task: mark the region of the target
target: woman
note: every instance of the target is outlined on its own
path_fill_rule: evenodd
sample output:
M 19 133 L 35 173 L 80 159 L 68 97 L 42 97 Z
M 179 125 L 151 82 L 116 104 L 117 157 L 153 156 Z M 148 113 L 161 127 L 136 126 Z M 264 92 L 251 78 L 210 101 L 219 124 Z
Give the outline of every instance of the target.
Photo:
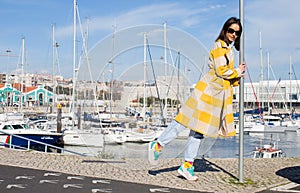
M 194 174 L 194 168 L 193 163 L 198 153 L 201 139 L 203 139 L 203 135 L 210 137 L 219 137 L 217 136 L 227 137 L 234 136 L 236 133 L 234 127 L 234 121 L 232 105 L 233 91 L 232 86 L 238 86 L 240 77 L 244 77 L 246 67 L 244 63 L 240 64 L 237 68 L 234 68 L 234 52 L 232 44 L 238 52 L 239 51 L 240 43 L 240 37 L 242 32 L 242 28 L 239 18 L 231 17 L 224 23 L 223 27 L 210 52 L 208 64 L 210 69 L 195 86 L 194 90 L 181 109 L 179 113 L 157 140 L 149 143 L 148 154 L 148 159 L 151 164 L 157 164 L 162 148 L 178 136 L 178 134 L 186 128 L 191 129 L 184 155 L 185 161 L 178 170 L 179 174 L 186 178 L 188 180 L 195 180 L 199 179 Z

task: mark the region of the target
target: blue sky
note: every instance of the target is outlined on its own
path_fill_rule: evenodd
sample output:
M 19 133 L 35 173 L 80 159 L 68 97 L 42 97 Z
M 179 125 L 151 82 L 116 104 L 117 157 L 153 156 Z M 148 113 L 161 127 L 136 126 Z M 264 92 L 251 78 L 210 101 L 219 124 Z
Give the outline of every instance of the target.
M 89 18 L 89 47 L 95 46 L 99 41 L 112 34 L 114 24 L 118 30 L 139 25 L 156 24 L 160 25 L 165 21 L 171 26 L 182 30 L 199 40 L 207 49 L 211 47 L 225 20 L 232 16 L 239 17 L 239 0 L 233 0 L 156 0 L 113 0 L 109 1 L 93 0 L 77 0 L 81 20 L 83 26 L 86 19 Z M 19 57 L 22 37 L 25 37 L 26 62 L 25 71 L 31 73 L 52 73 L 52 24 L 55 24 L 55 38 L 59 45 L 59 61 L 61 73 L 64 77 L 71 77 L 73 71 L 72 58 L 73 50 L 72 46 L 73 42 L 72 28 L 73 22 L 73 0 L 24 0 L 20 1 L 8 0 L 0 0 L 1 33 L 0 38 L 0 72 L 12 72 L 21 67 Z M 245 56 L 252 80 L 258 80 L 260 69 L 259 34 L 261 30 L 262 37 L 263 63 L 267 64 L 267 51 L 269 55 L 271 68 L 271 79 L 288 79 L 290 56 L 297 76 L 300 69 L 300 41 L 299 37 L 300 27 L 299 22 L 300 14 L 297 10 L 300 6 L 300 1 L 296 0 L 253 0 L 249 1 L 245 0 L 244 4 L 245 24 Z M 9 58 L 6 53 L 8 49 L 12 51 Z

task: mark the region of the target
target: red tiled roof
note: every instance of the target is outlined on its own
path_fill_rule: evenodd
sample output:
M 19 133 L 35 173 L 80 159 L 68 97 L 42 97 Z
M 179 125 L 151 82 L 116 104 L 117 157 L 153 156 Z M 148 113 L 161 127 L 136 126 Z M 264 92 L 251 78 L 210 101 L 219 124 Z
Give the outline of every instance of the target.
M 25 90 L 23 91 L 24 93 L 29 92 L 38 88 L 37 86 L 34 86 L 30 87 L 26 87 L 22 88 Z M 19 91 L 21 91 L 22 85 L 21 83 L 14 83 L 13 82 L 12 87 L 18 90 Z M 1 84 L 0 85 L 0 89 L 6 86 L 5 85 L 4 83 L 3 83 Z
M 25 91 L 26 92 L 32 92 L 30 91 L 34 90 L 38 88 L 37 86 L 32 86 L 34 87 L 27 87 Z
M 22 86 L 21 83 L 14 83 L 13 82 L 12 87 L 20 91 Z

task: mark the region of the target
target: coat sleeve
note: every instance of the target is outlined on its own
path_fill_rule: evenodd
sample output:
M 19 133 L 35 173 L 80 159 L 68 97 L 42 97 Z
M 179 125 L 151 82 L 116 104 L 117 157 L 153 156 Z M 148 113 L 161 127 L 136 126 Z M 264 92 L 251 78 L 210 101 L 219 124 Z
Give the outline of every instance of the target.
M 212 60 L 216 74 L 220 77 L 228 80 L 235 79 L 241 77 L 242 73 L 242 71 L 238 68 L 231 68 L 232 65 L 232 67 L 234 66 L 234 62 L 233 58 L 234 58 L 232 51 L 230 48 L 225 48 L 220 46 L 220 43 L 219 46 L 217 44 L 214 49 L 211 50 L 210 56 L 210 60 Z M 232 54 L 233 55 L 229 56 L 231 52 Z

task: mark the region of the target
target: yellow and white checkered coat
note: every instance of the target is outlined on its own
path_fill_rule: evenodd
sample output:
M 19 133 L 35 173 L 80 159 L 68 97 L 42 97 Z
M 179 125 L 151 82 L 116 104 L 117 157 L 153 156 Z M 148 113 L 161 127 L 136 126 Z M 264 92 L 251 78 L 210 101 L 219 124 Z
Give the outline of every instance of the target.
M 234 69 L 234 52 L 231 46 L 228 46 L 223 40 L 217 40 L 214 45 L 213 48 L 210 52 L 209 62 L 208 64 L 210 68 L 209 72 L 202 77 L 198 82 L 190 96 L 182 107 L 179 113 L 175 118 L 175 120 L 190 129 L 210 137 L 216 137 L 220 136 L 225 137 L 233 136 L 237 133 L 234 128 L 234 121 L 232 103 L 233 91 L 232 87 L 238 85 L 242 72 L 238 68 Z

